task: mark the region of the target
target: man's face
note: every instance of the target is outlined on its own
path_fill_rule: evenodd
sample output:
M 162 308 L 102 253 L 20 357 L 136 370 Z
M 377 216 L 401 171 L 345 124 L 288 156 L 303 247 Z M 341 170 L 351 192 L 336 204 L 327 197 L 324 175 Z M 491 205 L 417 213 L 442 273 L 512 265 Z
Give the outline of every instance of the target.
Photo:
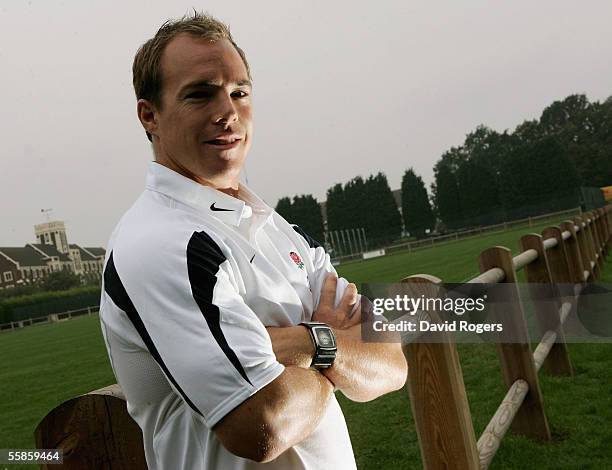
M 251 85 L 245 65 L 233 45 L 227 40 L 212 41 L 183 34 L 176 37 L 166 46 L 161 61 L 162 80 L 161 109 L 156 112 L 155 127 L 152 132 L 158 139 L 157 160 L 170 166 L 184 174 L 202 178 L 217 187 L 235 186 L 251 143 L 252 131 L 252 116 Z

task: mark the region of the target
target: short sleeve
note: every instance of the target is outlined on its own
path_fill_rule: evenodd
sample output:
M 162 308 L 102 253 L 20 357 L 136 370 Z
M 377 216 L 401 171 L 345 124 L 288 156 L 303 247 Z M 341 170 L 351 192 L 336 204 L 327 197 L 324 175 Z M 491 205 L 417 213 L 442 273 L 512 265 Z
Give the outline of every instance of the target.
M 337 272 L 331 262 L 330 256 L 322 245 L 311 237 L 299 226 L 293 225 L 294 230 L 298 233 L 303 241 L 307 245 L 312 263 L 312 272 L 309 272 L 309 282 L 313 297 L 314 311 L 317 308 L 320 300 L 321 290 L 326 277 L 330 272 L 338 276 Z M 335 304 L 338 305 L 349 282 L 349 281 L 339 276 L 337 284 Z M 360 305 L 361 296 L 359 296 L 355 308 Z
M 210 428 L 230 411 L 281 374 L 284 368 L 275 358 L 269 336 L 263 324 L 238 293 L 229 260 L 230 252 L 205 232 L 193 232 L 184 240 L 156 250 L 143 250 L 136 247 L 133 252 L 116 249 L 110 254 L 104 276 L 104 294 L 127 315 L 148 350 L 160 367 L 173 389 Z

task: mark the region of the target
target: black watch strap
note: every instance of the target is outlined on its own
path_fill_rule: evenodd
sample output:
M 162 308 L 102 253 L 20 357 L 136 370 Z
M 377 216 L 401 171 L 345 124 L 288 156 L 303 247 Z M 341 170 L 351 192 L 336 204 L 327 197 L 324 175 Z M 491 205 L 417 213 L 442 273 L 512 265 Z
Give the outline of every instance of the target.
M 315 348 L 315 352 L 310 366 L 318 369 L 328 368 L 332 366 L 336 357 L 337 349 L 335 336 L 332 329 L 324 323 L 316 322 L 303 322 L 299 324 L 304 326 L 308 329 Z

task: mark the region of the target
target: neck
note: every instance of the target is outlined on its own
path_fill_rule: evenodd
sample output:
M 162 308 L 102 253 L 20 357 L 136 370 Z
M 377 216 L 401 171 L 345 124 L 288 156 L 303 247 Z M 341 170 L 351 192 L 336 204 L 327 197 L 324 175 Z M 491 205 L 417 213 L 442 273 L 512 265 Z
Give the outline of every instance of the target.
M 236 188 L 231 187 L 225 188 L 215 188 L 215 189 L 235 198 L 240 199 L 238 195 L 240 190 L 239 186 L 238 184 Z
M 215 189 L 238 199 L 239 188 L 239 182 L 237 177 L 233 178 L 225 177 L 227 178 L 205 178 L 196 174 L 184 166 L 172 159 L 156 159 L 156 162 L 167 167 L 176 172 L 198 183 Z

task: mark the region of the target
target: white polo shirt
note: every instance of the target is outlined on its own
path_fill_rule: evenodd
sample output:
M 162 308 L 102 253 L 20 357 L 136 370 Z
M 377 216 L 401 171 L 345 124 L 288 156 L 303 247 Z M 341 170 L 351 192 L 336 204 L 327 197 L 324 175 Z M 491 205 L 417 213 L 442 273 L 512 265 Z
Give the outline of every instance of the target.
M 335 396 L 331 398 L 324 417 L 311 435 L 270 463 L 260 464 L 235 456 L 224 448 L 211 428 L 229 412 L 278 376 L 284 369 L 274 355 L 266 326 L 291 326 L 310 319 L 318 304 L 322 284 L 326 273 L 334 271 L 325 250 L 299 229 L 290 225 L 243 185 L 239 194 L 243 201 L 197 183 L 155 162 L 151 162 L 144 192 L 122 218 L 113 232 L 107 248 L 100 312 L 102 330 L 114 373 L 126 396 L 128 411 L 142 429 L 148 470 L 259 469 L 355 469 L 355 461 L 345 421 Z M 347 280 L 338 281 L 337 302 L 342 296 Z

